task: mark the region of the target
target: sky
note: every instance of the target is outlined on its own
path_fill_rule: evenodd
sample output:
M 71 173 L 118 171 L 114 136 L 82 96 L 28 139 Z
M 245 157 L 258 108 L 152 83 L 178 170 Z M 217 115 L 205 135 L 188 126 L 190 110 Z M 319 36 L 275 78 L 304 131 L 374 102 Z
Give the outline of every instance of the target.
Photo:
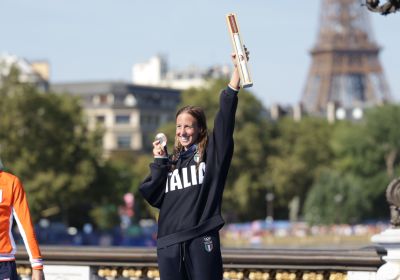
M 232 48 L 225 19 L 226 14 L 233 12 L 237 13 L 242 39 L 250 52 L 250 67 L 254 84 L 249 90 L 266 106 L 278 103 L 284 105 L 292 105 L 300 101 L 311 62 L 309 53 L 316 41 L 319 23 L 320 8 L 322 0 L 305 0 L 301 1 L 285 0 L 167 0 L 34 0 L 5 0 L 0 2 L 0 52 L 20 56 L 30 61 L 45 60 L 49 62 L 51 69 L 50 82 L 106 81 L 131 81 L 131 69 L 133 64 L 146 62 L 156 54 L 166 55 L 170 70 L 182 70 L 191 66 L 205 67 L 229 64 Z M 380 58 L 393 97 L 396 102 L 400 100 L 400 80 L 397 76 L 400 64 L 398 50 L 400 43 L 400 13 L 386 16 L 370 13 L 370 17 L 375 39 L 382 48 Z

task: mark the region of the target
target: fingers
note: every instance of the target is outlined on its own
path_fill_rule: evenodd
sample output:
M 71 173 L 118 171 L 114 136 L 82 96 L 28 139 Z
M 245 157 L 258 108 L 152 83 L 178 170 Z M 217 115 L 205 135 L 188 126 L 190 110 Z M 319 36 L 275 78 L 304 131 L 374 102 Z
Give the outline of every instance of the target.
M 232 62 L 235 69 L 237 68 L 237 64 L 236 53 L 234 52 L 232 52 L 231 55 Z
M 160 140 L 156 140 L 151 144 L 153 144 L 153 148 L 154 147 L 160 144 Z
M 250 58 L 250 52 L 245 45 L 243 45 L 246 56 L 246 57 L 247 62 Z M 231 57 L 234 65 L 236 67 L 237 62 L 236 59 L 236 53 L 232 52 L 234 53 L 231 53 Z M 242 56 L 241 54 L 240 60 L 244 60 L 243 54 Z
M 160 147 L 156 147 L 158 148 L 154 148 L 153 151 L 153 156 L 164 156 L 166 155 L 164 149 Z
M 250 56 L 249 57 L 250 53 L 250 52 L 244 44 L 243 46 L 246 54 L 247 62 L 249 60 Z
M 164 156 L 166 154 L 165 151 L 164 147 L 160 145 L 160 142 L 161 141 L 157 140 L 153 142 L 153 155 L 156 156 Z

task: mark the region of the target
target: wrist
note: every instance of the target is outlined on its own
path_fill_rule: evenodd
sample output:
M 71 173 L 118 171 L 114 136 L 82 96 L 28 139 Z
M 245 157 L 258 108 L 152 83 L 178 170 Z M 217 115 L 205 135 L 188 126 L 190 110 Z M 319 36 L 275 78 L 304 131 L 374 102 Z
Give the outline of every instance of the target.
M 161 158 L 163 157 L 155 157 L 154 159 L 154 163 L 156 164 L 163 165 L 168 164 L 168 159 L 167 157 Z
M 233 72 L 230 80 L 228 85 L 233 89 L 238 90 L 240 89 L 240 78 L 239 73 L 237 68 L 235 68 Z
M 228 88 L 229 86 L 232 90 L 237 91 L 241 90 L 240 89 L 240 86 L 239 85 L 235 86 L 230 83 L 228 83 Z

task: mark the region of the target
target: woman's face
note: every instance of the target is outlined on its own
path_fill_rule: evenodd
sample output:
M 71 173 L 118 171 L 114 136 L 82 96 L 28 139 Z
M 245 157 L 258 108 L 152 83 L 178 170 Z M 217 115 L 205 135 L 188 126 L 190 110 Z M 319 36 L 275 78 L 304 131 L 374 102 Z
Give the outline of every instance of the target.
M 197 142 L 199 135 L 199 130 L 198 126 L 197 121 L 193 116 L 187 113 L 183 112 L 177 116 L 176 123 L 176 136 L 178 139 L 179 143 L 183 146 L 185 150 Z

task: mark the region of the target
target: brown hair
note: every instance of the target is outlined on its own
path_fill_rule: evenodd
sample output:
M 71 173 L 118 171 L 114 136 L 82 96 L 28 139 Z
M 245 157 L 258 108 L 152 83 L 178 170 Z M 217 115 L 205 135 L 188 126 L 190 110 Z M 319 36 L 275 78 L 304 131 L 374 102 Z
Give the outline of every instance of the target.
M 190 115 L 196 119 L 199 130 L 199 135 L 196 143 L 197 145 L 197 151 L 200 157 L 198 163 L 202 161 L 207 144 L 208 140 L 208 134 L 206 118 L 203 110 L 201 107 L 191 106 L 185 106 L 177 111 L 176 116 L 176 120 L 180 114 L 185 113 Z M 180 153 L 183 151 L 184 147 L 180 143 L 176 135 L 175 134 L 174 152 L 173 150 L 172 160 L 175 161 L 178 159 Z

